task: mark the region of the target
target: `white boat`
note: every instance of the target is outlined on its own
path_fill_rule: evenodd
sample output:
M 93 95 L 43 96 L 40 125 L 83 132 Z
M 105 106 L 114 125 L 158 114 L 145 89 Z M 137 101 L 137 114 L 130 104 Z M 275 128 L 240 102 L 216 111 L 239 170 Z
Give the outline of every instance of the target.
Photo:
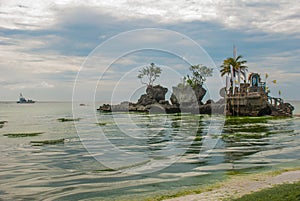
M 20 94 L 19 101 L 16 102 L 22 104 L 26 103 L 24 104 L 29 103 L 34 103 L 36 102 L 30 99 L 25 99 L 22 94 L 21 92 Z

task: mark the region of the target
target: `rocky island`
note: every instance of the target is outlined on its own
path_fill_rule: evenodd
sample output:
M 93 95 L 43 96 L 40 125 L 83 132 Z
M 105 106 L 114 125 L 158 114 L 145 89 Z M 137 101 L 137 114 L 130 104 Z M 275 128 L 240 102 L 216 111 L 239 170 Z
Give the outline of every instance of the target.
M 141 95 L 138 102 L 134 103 L 125 101 L 117 105 L 104 104 L 100 106 L 98 110 L 106 112 L 139 112 L 162 113 L 191 113 L 195 114 L 199 113 L 204 114 L 212 114 L 212 108 L 218 111 L 219 114 L 224 114 L 225 108 L 225 101 L 226 100 L 222 99 L 215 104 L 212 100 L 208 100 L 205 104 L 201 103 L 203 98 L 207 91 L 201 86 L 197 86 L 197 90 L 193 91 L 189 87 L 181 89 L 177 87 L 173 87 L 173 93 L 170 99 L 170 101 L 165 99 L 165 96 L 168 90 L 168 89 L 159 85 L 155 86 L 149 86 L 146 90 L 146 94 Z
M 269 91 L 266 86 L 266 82 L 262 82 L 260 75 L 257 73 L 251 73 L 247 79 L 245 72 L 248 68 L 243 64 L 247 61 L 240 61 L 242 56 L 231 58 L 227 58 L 221 67 L 220 71 L 222 76 L 227 74 L 232 76 L 226 78 L 226 87 L 220 89 L 220 93 L 221 99 L 215 102 L 212 100 L 208 100 L 204 103 L 202 102 L 207 90 L 202 86 L 207 77 L 211 76 L 213 69 L 200 65 L 191 66 L 189 70 L 193 73 L 183 78 L 183 82 L 172 88 L 172 94 L 169 101 L 165 97 L 168 89 L 159 85 L 152 84 L 162 71 L 152 63 L 147 67 L 143 68 L 138 76 L 141 80 L 146 77 L 148 82 L 142 84 L 147 84 L 146 93 L 141 95 L 136 103 L 126 101 L 116 105 L 104 104 L 97 109 L 103 112 L 137 112 L 160 113 L 181 113 L 204 114 L 223 114 L 229 116 L 263 116 L 267 115 L 274 116 L 282 116 L 291 117 L 293 113 L 294 108 L 290 103 L 286 103 L 280 98 L 276 98 L 269 96 Z M 243 74 L 244 84 L 240 81 Z

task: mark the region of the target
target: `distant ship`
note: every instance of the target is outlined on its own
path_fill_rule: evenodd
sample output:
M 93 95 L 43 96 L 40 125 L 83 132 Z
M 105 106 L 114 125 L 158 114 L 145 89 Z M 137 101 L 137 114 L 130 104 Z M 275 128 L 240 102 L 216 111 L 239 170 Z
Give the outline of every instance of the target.
M 19 101 L 16 102 L 21 104 L 26 103 L 35 103 L 35 101 L 28 99 L 28 100 L 23 97 L 22 93 L 20 93 Z

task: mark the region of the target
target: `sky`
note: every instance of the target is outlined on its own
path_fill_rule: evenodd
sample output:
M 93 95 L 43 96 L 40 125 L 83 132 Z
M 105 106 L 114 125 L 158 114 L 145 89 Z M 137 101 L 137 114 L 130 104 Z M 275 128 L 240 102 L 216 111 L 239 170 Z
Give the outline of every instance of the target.
M 233 45 L 237 46 L 237 51 L 247 62 L 250 72 L 258 72 L 264 77 L 266 72 L 270 75 L 267 80 L 272 96 L 279 96 L 278 91 L 282 92 L 281 97 L 290 100 L 300 100 L 299 88 L 300 84 L 300 2 L 288 0 L 182 0 L 146 1 L 128 0 L 105 0 L 101 1 L 91 0 L 84 1 L 72 0 L 42 0 L 38 1 L 28 0 L 0 0 L 0 101 L 16 101 L 21 91 L 25 97 L 40 101 L 72 101 L 74 88 L 83 96 L 78 98 L 87 101 L 93 98 L 98 101 L 111 101 L 113 96 L 115 101 L 128 100 L 135 100 L 145 90 L 136 77 L 139 69 L 153 62 L 163 69 L 161 77 L 156 82 L 168 86 L 169 90 L 179 82 L 182 77 L 187 74 L 189 65 L 199 64 L 208 65 L 215 68 L 214 72 L 217 73 L 222 61 L 233 54 Z M 212 92 L 221 83 L 216 76 L 207 80 Z M 86 88 L 96 89 L 93 97 L 85 94 Z M 197 53 L 200 57 L 192 59 Z M 193 41 L 198 45 L 198 49 L 194 46 Z M 213 95 L 213 99 L 218 99 L 217 95 Z M 275 85 L 272 80 L 278 81 Z M 88 84 L 82 82 L 87 82 L 94 81 Z M 177 54 L 177 49 L 181 55 Z

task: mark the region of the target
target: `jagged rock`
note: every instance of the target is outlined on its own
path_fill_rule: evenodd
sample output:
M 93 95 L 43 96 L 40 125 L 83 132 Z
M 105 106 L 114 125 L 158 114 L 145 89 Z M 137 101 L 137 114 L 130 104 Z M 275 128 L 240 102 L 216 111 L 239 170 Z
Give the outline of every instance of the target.
M 130 107 L 130 102 L 124 102 L 120 103 L 121 104 L 111 106 L 111 110 L 114 111 L 129 111 Z
M 150 105 L 156 103 L 156 100 L 150 97 L 146 94 L 142 94 L 137 103 L 137 105 L 141 105 L 145 106 Z
M 210 99 L 206 101 L 206 104 L 214 104 L 215 102 L 211 99 Z
M 146 90 L 146 94 L 141 95 L 137 103 L 137 105 L 141 105 L 145 106 L 157 103 L 159 103 L 159 101 L 165 101 L 165 94 L 167 93 L 168 89 L 158 85 L 154 86 L 148 86 Z
M 98 110 L 106 112 L 111 112 L 111 105 L 107 104 L 103 104 L 103 105 L 99 107 L 100 108 L 96 110 Z
M 170 114 L 168 113 L 180 113 L 181 111 L 181 110 L 178 106 L 174 105 L 166 105 L 164 106 L 166 113 Z
M 169 101 L 165 100 L 161 100 L 157 103 L 164 105 L 169 105 Z
M 201 114 L 211 114 L 212 112 L 212 104 L 204 104 L 206 105 L 201 105 L 199 108 L 200 115 Z
M 261 116 L 270 115 L 272 114 L 272 110 L 270 106 L 267 105 L 266 107 L 260 110 L 257 116 Z
M 295 109 L 294 106 L 289 103 L 283 103 L 283 107 L 286 112 L 288 113 L 292 113 L 294 110 Z
M 214 114 L 226 114 L 226 105 L 224 104 L 216 104 L 218 103 L 211 105 L 212 109 L 211 107 L 211 113 Z
M 158 102 L 162 100 L 165 100 L 165 96 L 168 91 L 168 89 L 163 87 L 159 85 L 155 85 L 157 86 L 151 86 L 147 87 L 146 92 L 147 96 L 152 99 L 156 100 L 156 102 Z
M 166 110 L 162 105 L 158 104 L 152 104 L 154 105 L 150 105 L 145 108 L 150 112 L 148 113 L 161 114 L 167 113 L 166 112 Z
M 217 104 L 225 104 L 225 102 L 226 102 L 224 98 L 219 99 L 216 103 Z
M 174 87 L 173 89 L 173 93 L 171 94 L 170 101 L 172 104 L 173 105 L 179 105 L 179 103 L 175 95 L 174 94 Z
M 267 97 L 261 101 L 254 101 L 252 96 L 250 97 L 239 98 L 231 102 L 236 104 L 239 103 L 239 107 L 229 102 L 228 97 L 222 98 L 216 102 L 212 100 L 207 100 L 205 104 L 201 102 L 207 91 L 200 85 L 193 89 L 189 86 L 173 87 L 173 92 L 170 99 L 171 105 L 168 100 L 165 100 L 165 96 L 168 90 L 168 89 L 161 86 L 156 86 L 148 87 L 145 94 L 141 95 L 137 103 L 125 102 L 115 105 L 104 104 L 97 109 L 106 112 L 116 111 L 126 112 L 130 111 L 156 113 L 177 113 L 210 114 L 223 114 L 230 115 L 253 116 L 261 116 L 265 115 L 280 116 L 292 116 L 294 108 L 291 104 L 280 101 L 281 99 L 273 99 L 278 102 L 275 104 L 269 103 Z
M 292 116 L 293 110 L 294 110 L 294 106 L 293 106 L 289 103 L 284 103 L 280 104 L 280 105 L 276 107 L 273 105 L 269 105 L 271 112 L 271 114 L 269 115 L 276 116 Z
M 226 87 L 224 87 L 220 89 L 219 94 L 222 98 L 225 98 L 226 96 Z
M 170 100 L 173 105 L 181 105 L 187 103 L 198 103 L 199 105 L 203 104 L 202 101 L 202 100 L 206 93 L 206 90 L 201 86 L 203 85 L 199 85 L 193 88 L 187 85 L 188 86 L 177 87 L 173 87 L 173 92 L 171 96 Z
M 142 105 L 138 105 L 140 106 L 137 106 L 135 110 L 141 112 L 143 112 L 147 111 L 146 107 Z M 131 109 L 131 111 L 132 111 L 132 110 Z

